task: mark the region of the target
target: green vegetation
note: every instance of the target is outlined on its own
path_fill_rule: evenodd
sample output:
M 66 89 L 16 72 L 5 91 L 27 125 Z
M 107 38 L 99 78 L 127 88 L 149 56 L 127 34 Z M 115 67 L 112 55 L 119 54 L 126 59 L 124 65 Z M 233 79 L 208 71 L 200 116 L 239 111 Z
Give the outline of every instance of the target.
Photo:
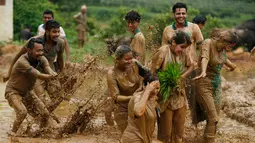
M 105 54 L 102 50 L 98 50 L 98 48 L 104 49 L 105 45 L 102 39 L 123 35 L 131 35 L 126 30 L 126 26 L 124 18 L 125 13 L 131 10 L 136 10 L 141 14 L 142 18 L 140 26 L 141 30 L 147 38 L 150 31 L 148 27 L 153 25 L 152 34 L 153 34 L 152 39 L 154 44 L 160 45 L 163 29 L 174 22 L 172 16 L 171 7 L 180 0 L 174 0 L 170 1 L 166 0 L 77 0 L 73 1 L 67 0 L 14 0 L 14 30 L 15 40 L 18 40 L 18 36 L 21 29 L 28 23 L 32 28 L 33 33 L 36 34 L 37 28 L 42 22 L 42 14 L 44 10 L 49 9 L 53 10 L 55 15 L 55 20 L 60 22 L 66 33 L 69 44 L 71 48 L 71 52 L 72 56 L 77 57 L 77 61 L 81 61 L 83 56 L 81 54 L 97 52 L 95 54 Z M 182 2 L 186 3 L 188 7 L 188 21 L 192 21 L 193 17 L 198 14 L 206 16 L 208 21 L 202 32 L 206 39 L 209 35 L 210 31 L 214 28 L 228 28 L 237 26 L 246 20 L 254 18 L 255 13 L 254 9 L 255 3 L 253 0 L 206 0 L 203 1 L 199 0 L 182 0 Z M 87 12 L 88 24 L 90 30 L 87 34 L 87 43 L 83 49 L 77 49 L 76 29 L 76 23 L 73 19 L 73 16 L 80 11 L 80 7 L 82 4 L 86 4 L 88 8 Z
M 159 90 L 160 96 L 164 97 L 163 98 L 164 103 L 169 97 L 172 90 L 178 86 L 180 77 L 181 77 L 181 65 L 177 63 L 172 63 L 167 65 L 165 70 L 163 71 L 159 71 L 158 74 L 159 79 L 160 83 L 160 92 Z

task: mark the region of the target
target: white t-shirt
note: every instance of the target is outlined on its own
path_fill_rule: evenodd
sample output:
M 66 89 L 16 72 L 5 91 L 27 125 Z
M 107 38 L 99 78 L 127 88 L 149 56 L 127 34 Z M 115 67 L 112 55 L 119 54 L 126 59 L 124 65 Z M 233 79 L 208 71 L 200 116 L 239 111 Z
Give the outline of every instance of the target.
M 45 31 L 44 26 L 43 28 L 44 24 L 40 24 L 42 25 L 39 25 L 37 33 L 37 35 L 41 36 L 39 35 L 44 35 Z M 66 35 L 62 27 L 60 25 L 60 37 L 62 38 L 66 38 Z

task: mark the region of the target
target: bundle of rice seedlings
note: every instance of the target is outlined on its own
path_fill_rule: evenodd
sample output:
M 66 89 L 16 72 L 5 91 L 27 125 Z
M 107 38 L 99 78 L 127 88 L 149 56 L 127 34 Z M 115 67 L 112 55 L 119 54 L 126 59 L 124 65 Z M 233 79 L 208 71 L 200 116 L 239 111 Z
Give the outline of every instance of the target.
M 163 71 L 159 71 L 158 74 L 159 79 L 160 83 L 160 95 L 164 102 L 168 99 L 171 94 L 170 94 L 173 88 L 177 87 L 178 85 L 179 80 L 181 76 L 181 65 L 177 63 L 171 63 L 167 65 L 165 70 Z

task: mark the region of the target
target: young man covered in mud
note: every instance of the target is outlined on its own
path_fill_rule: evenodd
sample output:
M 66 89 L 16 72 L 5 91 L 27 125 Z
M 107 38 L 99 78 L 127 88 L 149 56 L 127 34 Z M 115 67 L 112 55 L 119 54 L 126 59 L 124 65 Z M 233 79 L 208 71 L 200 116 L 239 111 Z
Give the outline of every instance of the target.
M 46 22 L 45 27 L 45 34 L 40 36 L 34 37 L 37 39 L 41 39 L 43 43 L 43 47 L 44 55 L 47 59 L 52 70 L 56 71 L 57 72 L 62 72 L 64 68 L 64 63 L 63 56 L 64 46 L 65 46 L 64 42 L 60 37 L 59 39 L 60 33 L 60 25 L 57 21 L 51 20 L 50 20 Z M 51 112 L 56 109 L 57 106 L 61 103 L 63 99 L 60 94 L 59 91 L 61 90 L 61 86 L 59 81 L 57 80 L 52 80 L 46 81 L 38 79 L 37 78 L 34 88 L 34 90 L 36 94 L 43 102 L 46 106 L 49 111 L 50 112 Z M 9 69 L 9 76 L 12 71 L 13 66 L 16 62 L 19 57 L 23 54 L 26 53 L 26 48 L 28 45 L 28 41 L 22 48 L 20 52 L 16 55 Z M 50 100 L 46 95 L 45 91 L 46 89 L 50 97 Z M 56 64 L 56 66 L 54 66 L 54 62 L 56 58 L 57 59 Z M 40 71 L 45 72 L 42 68 Z
M 140 32 L 139 26 L 141 18 L 140 14 L 138 12 L 131 10 L 133 11 L 128 12 L 125 17 L 126 22 L 128 30 L 133 34 L 132 37 L 131 44 L 130 42 L 130 47 L 132 50 L 134 54 L 134 58 L 135 58 L 141 63 L 144 65 L 145 63 L 145 54 L 146 50 L 145 43 L 145 38 L 141 31 Z
M 198 55 L 196 55 L 196 50 L 197 44 L 201 43 L 203 40 L 203 36 L 197 24 L 196 24 L 189 22 L 186 20 L 187 16 L 187 12 L 188 8 L 187 8 L 186 4 L 178 2 L 172 8 L 172 10 L 175 21 L 172 25 L 166 27 L 163 32 L 162 41 L 162 46 L 168 44 L 168 42 L 167 41 L 171 39 L 173 36 L 176 30 L 181 30 L 189 34 L 191 38 L 192 43 L 186 50 L 189 54 L 191 57 L 192 61 L 196 62 L 197 64 Z
M 43 21 L 44 23 L 38 26 L 37 35 L 40 36 L 45 34 L 45 25 L 48 20 L 54 20 L 54 15 L 53 11 L 49 10 L 45 10 L 43 13 Z M 64 30 L 60 25 L 60 37 L 64 40 L 65 44 L 66 61 L 67 63 L 70 62 L 70 48 L 66 38 L 66 35 Z
M 47 59 L 43 55 L 43 47 L 41 39 L 37 39 L 31 38 L 26 47 L 27 52 L 19 57 L 19 58 L 15 63 L 12 69 L 9 81 L 8 81 L 5 92 L 5 97 L 8 101 L 9 105 L 15 110 L 16 114 L 16 118 L 13 124 L 11 135 L 15 135 L 23 121 L 26 117 L 28 112 L 31 116 L 35 117 L 40 114 L 41 120 L 40 127 L 46 127 L 48 123 L 49 113 L 45 106 L 42 102 L 35 94 L 33 90 L 33 86 L 34 86 L 37 78 L 42 80 L 46 80 L 54 78 L 57 74 L 50 68 Z M 47 74 L 42 73 L 37 70 L 40 66 Z
M 190 35 L 192 44 L 184 50 L 188 53 L 187 54 L 191 57 L 191 63 L 192 61 L 195 65 L 195 70 L 197 66 L 198 57 L 197 52 L 197 45 L 199 45 L 203 40 L 203 36 L 197 24 L 192 23 L 187 21 L 186 19 L 187 17 L 187 13 L 188 9 L 186 5 L 186 4 L 179 2 L 172 7 L 173 16 L 175 20 L 175 21 L 173 24 L 166 27 L 163 32 L 162 41 L 162 46 L 169 43 L 167 41 L 171 39 L 173 36 L 176 30 L 180 30 L 185 32 L 189 34 L 187 35 Z M 191 79 L 195 77 L 195 72 L 192 72 L 185 82 L 186 93 L 190 104 L 195 93 L 194 92 Z
M 78 40 L 78 47 L 81 48 L 84 46 L 86 38 L 86 30 L 90 30 L 89 29 L 87 25 L 87 20 L 86 15 L 87 9 L 86 5 L 82 5 L 81 8 L 81 12 L 80 12 L 74 16 L 75 21 L 79 24 L 78 25 L 76 29 L 77 30 Z

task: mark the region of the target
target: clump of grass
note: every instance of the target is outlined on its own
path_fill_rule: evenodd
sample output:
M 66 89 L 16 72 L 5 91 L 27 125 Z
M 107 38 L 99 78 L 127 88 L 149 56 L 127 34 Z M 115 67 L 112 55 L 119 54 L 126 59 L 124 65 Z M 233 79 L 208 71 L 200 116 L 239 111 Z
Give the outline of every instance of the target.
M 167 65 L 165 70 L 163 71 L 159 71 L 158 74 L 159 79 L 160 83 L 160 92 L 159 92 L 161 97 L 163 97 L 163 101 L 165 102 L 169 97 L 172 90 L 174 88 L 178 86 L 179 80 L 181 76 L 181 65 L 177 63 L 171 63 Z

